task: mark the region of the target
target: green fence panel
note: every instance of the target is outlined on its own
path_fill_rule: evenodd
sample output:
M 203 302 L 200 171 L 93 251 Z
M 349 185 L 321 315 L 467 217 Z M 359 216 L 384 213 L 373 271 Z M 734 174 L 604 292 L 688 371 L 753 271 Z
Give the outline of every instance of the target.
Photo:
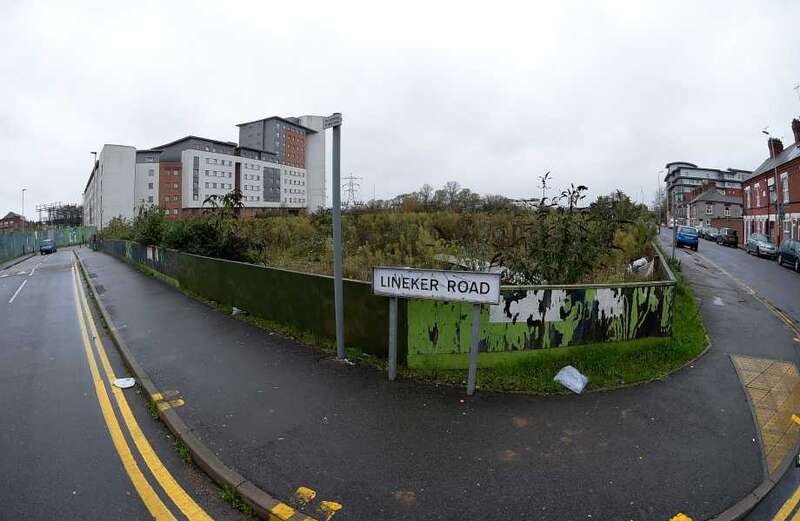
M 198 295 L 226 306 L 234 306 L 244 310 L 254 316 L 266 319 L 330 341 L 335 341 L 335 323 L 333 289 L 333 279 L 327 276 L 263 267 L 257 265 L 183 253 L 162 248 L 148 247 L 129 241 L 99 241 L 98 249 L 129 262 L 145 265 L 178 281 L 180 287 Z M 388 352 L 388 303 L 385 298 L 372 295 L 370 284 L 346 279 L 343 283 L 345 345 L 385 359 Z M 405 351 L 405 335 L 398 338 L 399 355 L 404 361 Z

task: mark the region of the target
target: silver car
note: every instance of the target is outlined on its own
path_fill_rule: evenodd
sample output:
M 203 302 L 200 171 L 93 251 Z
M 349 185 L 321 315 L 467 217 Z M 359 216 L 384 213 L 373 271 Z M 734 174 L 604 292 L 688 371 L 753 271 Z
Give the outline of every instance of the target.
M 748 254 L 755 254 L 756 256 L 774 258 L 777 256 L 777 248 L 765 234 L 753 234 L 746 240 L 745 249 Z

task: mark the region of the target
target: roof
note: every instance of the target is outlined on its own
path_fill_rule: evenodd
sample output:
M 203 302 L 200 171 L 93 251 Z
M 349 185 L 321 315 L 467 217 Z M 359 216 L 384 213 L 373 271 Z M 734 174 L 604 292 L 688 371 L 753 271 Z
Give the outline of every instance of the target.
M 800 147 L 798 147 L 798 143 L 794 143 L 785 149 L 774 158 L 768 158 L 757 168 L 753 171 L 751 175 L 743 177 L 743 181 L 746 181 L 764 173 L 779 167 L 788 162 L 800 157 Z
M 317 131 L 289 119 L 277 116 L 273 116 L 264 118 L 242 123 L 235 125 L 238 127 L 264 121 L 276 120 L 284 122 L 305 130 L 311 133 L 317 133 Z
M 159 154 L 163 152 L 163 150 L 157 149 L 137 149 L 136 153 L 138 154 L 143 153 Z
M 213 139 L 201 137 L 193 135 L 189 135 L 172 142 L 167 143 L 163 145 L 152 147 L 151 151 L 157 151 L 168 147 L 191 139 L 195 139 L 205 141 L 222 145 L 229 146 L 237 147 L 239 145 L 234 142 L 224 141 Z
M 89 179 L 88 179 L 83 193 L 85 194 L 88 189 L 89 186 L 99 165 L 99 160 L 96 160 L 91 171 Z
M 8 219 L 24 219 L 24 217 L 12 211 L 9 211 L 3 218 L 3 220 Z
M 703 201 L 708 202 L 717 202 L 727 204 L 742 204 L 742 200 L 738 197 L 722 195 L 716 189 L 710 189 L 703 192 L 692 200 L 690 204 Z

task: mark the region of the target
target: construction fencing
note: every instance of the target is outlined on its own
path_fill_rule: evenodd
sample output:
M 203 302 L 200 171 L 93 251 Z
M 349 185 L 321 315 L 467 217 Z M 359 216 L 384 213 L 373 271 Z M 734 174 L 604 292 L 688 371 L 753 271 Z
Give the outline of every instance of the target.
M 51 239 L 55 241 L 57 247 L 61 247 L 85 243 L 89 242 L 96 232 L 95 227 L 90 226 L 82 227 L 63 227 L 25 232 L 0 233 L 0 263 L 31 253 L 37 252 L 42 240 Z

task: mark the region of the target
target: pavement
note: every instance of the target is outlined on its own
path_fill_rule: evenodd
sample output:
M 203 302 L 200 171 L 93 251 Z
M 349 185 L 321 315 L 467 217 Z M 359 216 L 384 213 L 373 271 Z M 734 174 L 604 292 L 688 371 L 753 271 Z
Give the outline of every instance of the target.
M 773 260 L 751 256 L 741 249 L 721 246 L 709 241 L 701 240 L 698 251 L 699 255 L 685 249 L 676 250 L 678 258 L 682 260 L 696 293 L 706 283 L 700 276 L 691 281 L 691 273 L 695 271 L 692 267 L 697 265 L 699 270 L 720 268 L 736 280 L 728 283 L 734 288 L 743 283 L 785 313 L 796 322 L 800 322 L 800 303 L 797 298 L 800 293 L 800 274 L 794 273 L 791 269 L 780 266 Z M 747 517 L 747 521 L 761 521 L 773 519 L 783 506 L 787 504 L 789 513 L 800 509 L 800 497 L 792 497 L 795 492 L 800 489 L 800 469 L 796 466 L 792 466 L 768 495 Z M 671 230 L 663 228 L 661 232 L 662 244 L 667 248 L 671 248 Z M 753 322 L 751 327 L 766 332 L 772 323 Z M 796 347 L 791 350 L 791 355 L 782 358 L 797 363 Z M 730 313 L 729 317 L 741 325 L 742 317 L 737 313 Z M 711 333 L 709 321 L 710 315 L 704 313 L 707 327 Z M 713 306 L 713 295 L 709 291 L 707 296 L 712 298 Z M 711 261 L 712 265 L 705 261 Z
M 669 519 L 681 511 L 694 519 L 711 518 L 750 494 L 766 477 L 753 416 L 729 355 L 734 354 L 797 362 L 791 331 L 770 310 L 713 265 L 685 252 L 684 272 L 695 289 L 712 343 L 708 353 L 690 366 L 659 382 L 614 391 L 550 397 L 480 393 L 468 398 L 460 388 L 387 381 L 384 374 L 369 367 L 341 365 L 320 351 L 229 317 L 107 255 L 83 249 L 80 254 L 104 304 L 129 349 L 160 389 L 174 390 L 186 403 L 175 411 L 220 459 L 268 492 L 290 503 L 299 486 L 315 490 L 317 499 L 341 503 L 334 520 L 467 519 Z
M 68 519 L 95 520 L 138 520 L 151 518 L 119 456 L 101 407 L 86 352 L 76 305 L 72 249 L 60 249 L 57 253 L 46 256 L 34 256 L 0 273 L 0 410 L 2 427 L 0 434 L 0 518 L 35 520 Z M 133 388 L 124 391 L 134 419 L 157 458 L 182 488 L 214 519 L 245 520 L 220 499 L 218 490 L 204 473 L 180 460 L 168 431 L 150 416 L 144 399 Z M 160 488 L 122 420 L 117 419 L 122 426 L 124 444 L 132 451 L 134 464 L 144 471 L 144 478 L 178 519 L 183 519 L 166 491 Z M 126 376 L 124 368 L 111 342 L 100 327 L 99 340 L 116 375 Z M 121 408 L 113 398 L 115 417 L 121 418 Z M 99 325 L 98 317 L 93 313 L 93 320 Z

